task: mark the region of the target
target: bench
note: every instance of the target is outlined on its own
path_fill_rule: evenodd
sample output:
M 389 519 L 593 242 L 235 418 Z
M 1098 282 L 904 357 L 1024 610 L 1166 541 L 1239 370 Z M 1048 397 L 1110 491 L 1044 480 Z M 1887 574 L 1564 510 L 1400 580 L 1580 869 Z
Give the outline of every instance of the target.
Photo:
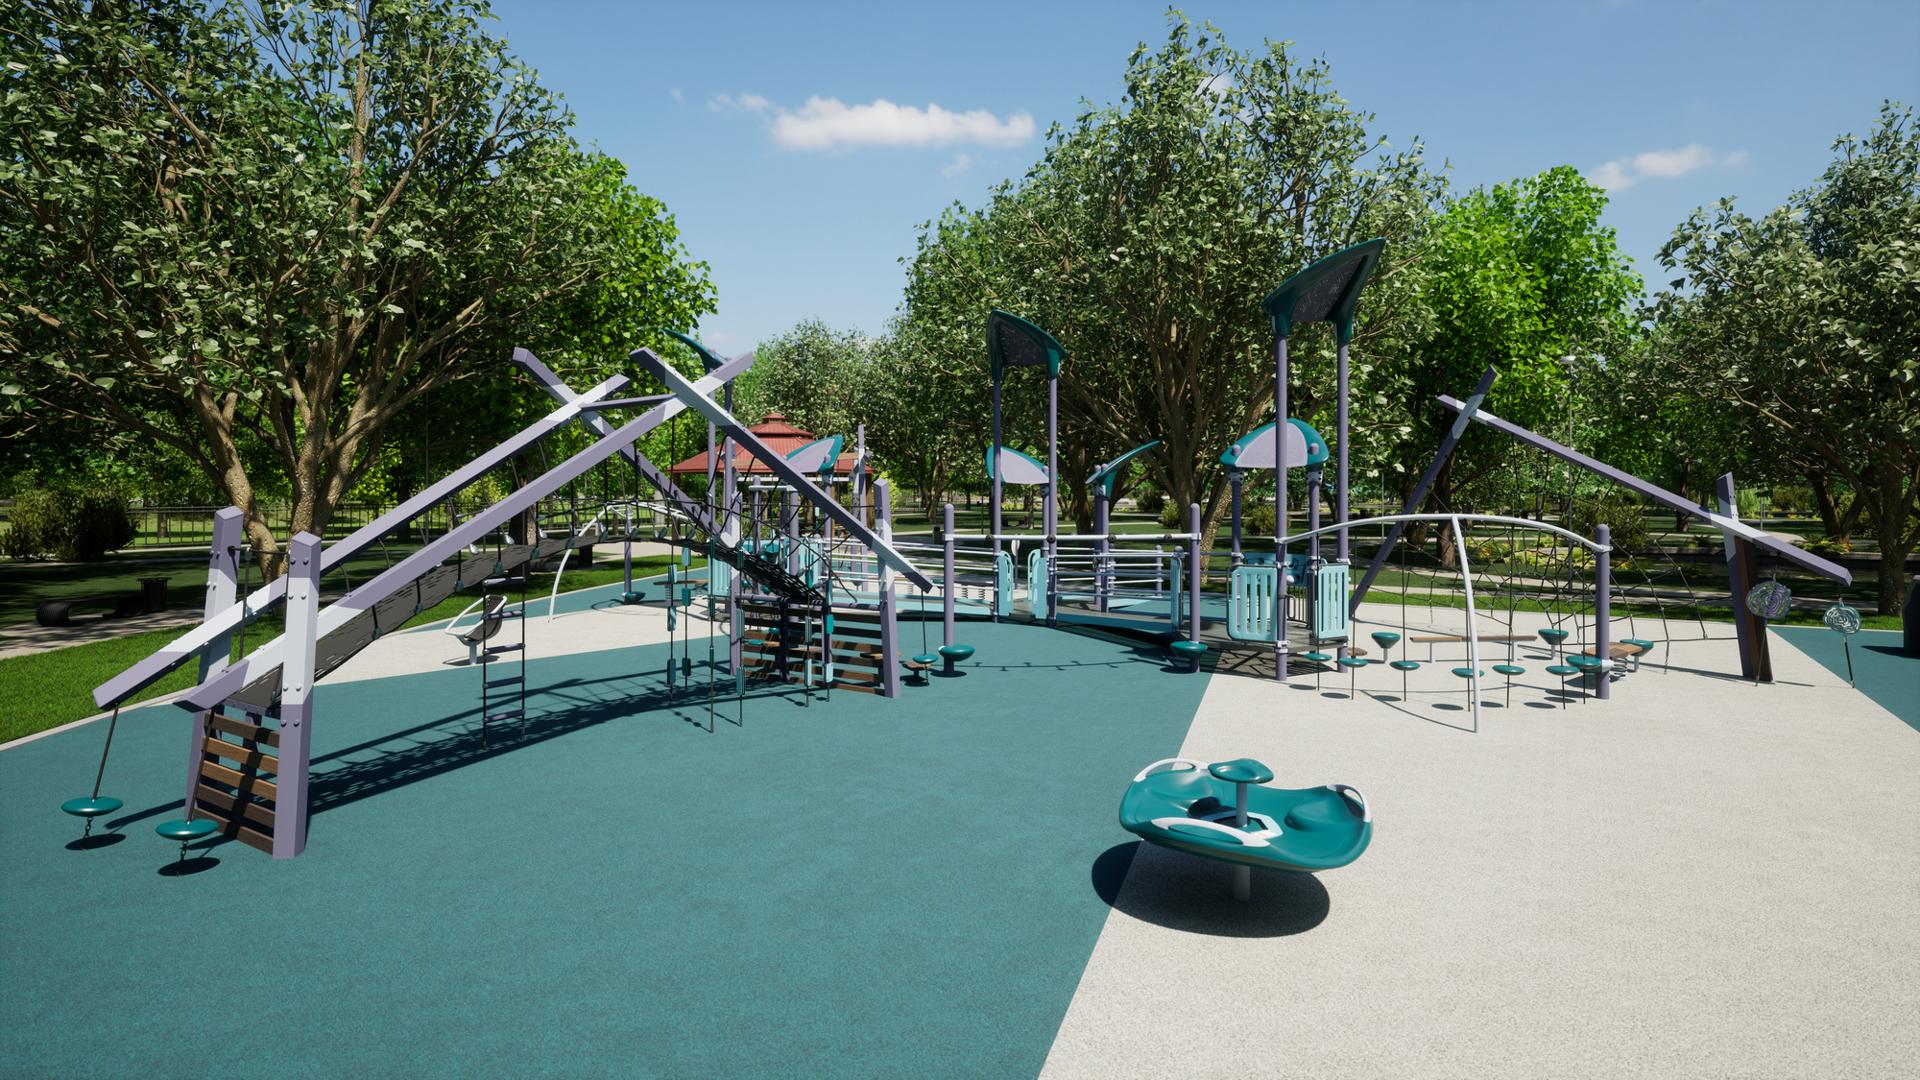
M 42 627 L 66 627 L 72 625 L 72 615 L 75 609 L 100 609 L 102 616 L 125 617 L 144 613 L 147 609 L 145 597 L 138 591 L 88 597 L 43 601 L 36 608 L 36 621 Z
M 1467 635 L 1457 634 L 1437 634 L 1433 635 L 1411 635 L 1408 640 L 1413 643 L 1424 643 L 1429 645 L 1429 663 L 1434 660 L 1434 644 L 1452 642 L 1465 643 L 1471 640 Z M 1533 640 L 1533 635 L 1515 634 L 1497 634 L 1495 635 L 1479 635 L 1478 640 L 1482 642 L 1500 642 L 1515 643 Z

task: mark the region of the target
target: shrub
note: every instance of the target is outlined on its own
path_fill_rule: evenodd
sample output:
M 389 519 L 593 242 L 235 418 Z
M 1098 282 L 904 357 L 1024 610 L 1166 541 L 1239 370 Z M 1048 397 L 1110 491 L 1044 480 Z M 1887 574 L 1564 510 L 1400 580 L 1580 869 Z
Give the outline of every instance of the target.
M 1158 513 L 1158 519 L 1161 525 L 1169 529 L 1177 529 L 1181 526 L 1179 508 L 1165 502 L 1164 498 L 1160 498 L 1161 508 Z
M 1636 499 L 1616 492 L 1604 492 L 1579 501 L 1575 507 L 1571 529 L 1589 537 L 1595 537 L 1598 524 L 1607 524 L 1611 531 L 1611 543 L 1616 549 L 1629 550 L 1644 548 L 1649 542 L 1644 506 Z
M 1272 505 L 1262 504 L 1243 508 L 1242 527 L 1243 538 L 1262 537 L 1270 537 L 1274 535 L 1277 523 L 1276 509 Z
M 132 541 L 136 531 L 126 498 L 107 492 L 82 493 L 44 490 L 21 492 L 14 504 L 7 533 L 0 537 L 0 548 L 8 557 L 20 559 L 51 556 L 66 561 L 96 561 Z
M 1158 515 L 1162 514 L 1166 505 L 1166 499 L 1164 493 L 1149 487 L 1142 487 L 1135 497 L 1136 508 L 1143 513 Z
M 1782 485 L 1774 488 L 1772 492 L 1772 501 L 1776 510 L 1785 515 L 1806 517 L 1813 514 L 1815 507 L 1814 493 L 1811 487 L 1806 485 Z
M 1806 545 L 1807 549 L 1816 554 L 1831 556 L 1849 554 L 1853 549 L 1850 539 L 1827 536 L 1822 536 L 1812 540 Z

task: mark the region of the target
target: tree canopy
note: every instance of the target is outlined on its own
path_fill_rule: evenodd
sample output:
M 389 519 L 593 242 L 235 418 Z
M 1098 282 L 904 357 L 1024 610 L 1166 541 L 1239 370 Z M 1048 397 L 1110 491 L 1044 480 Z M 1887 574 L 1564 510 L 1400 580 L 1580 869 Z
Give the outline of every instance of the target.
M 395 419 L 426 395 L 459 381 L 505 375 L 512 344 L 613 364 L 653 325 L 688 326 L 713 304 L 704 266 L 688 258 L 662 205 L 630 188 L 619 163 L 576 144 L 567 110 L 485 27 L 486 5 L 458 0 L 265 0 L 252 4 L 168 0 L 139 4 L 50 0 L 26 4 L 0 43 L 0 206 L 6 239 L 0 242 L 0 337 L 12 423 L 103 424 L 171 447 L 247 513 L 250 540 L 263 552 L 278 546 L 257 510 L 262 471 L 282 473 L 292 491 L 292 529 L 322 530 L 333 508 L 378 461 Z

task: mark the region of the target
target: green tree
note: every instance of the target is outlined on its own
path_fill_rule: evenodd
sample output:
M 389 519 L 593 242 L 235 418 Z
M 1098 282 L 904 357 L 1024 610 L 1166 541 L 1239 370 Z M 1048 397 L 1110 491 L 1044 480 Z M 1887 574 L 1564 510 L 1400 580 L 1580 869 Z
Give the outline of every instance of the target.
M 864 382 L 871 344 L 857 331 L 836 331 L 817 319 L 804 320 L 790 330 L 757 346 L 753 368 L 736 383 L 739 415 L 754 421 L 769 412 L 778 411 L 796 425 L 822 436 L 840 434 L 851 440 L 856 426 L 867 418 L 861 413 L 860 388 Z
M 1020 184 L 1003 186 L 979 212 L 952 211 L 927 229 L 910 267 L 903 317 L 917 346 L 939 356 L 942 369 L 967 369 L 983 397 L 986 385 L 983 325 L 991 306 L 1015 311 L 1048 328 L 1070 351 L 1062 379 L 1062 479 L 1076 517 L 1085 518 L 1084 478 L 1094 462 L 1155 438 L 1164 443 L 1150 464 L 1153 483 L 1176 503 L 1201 502 L 1210 532 L 1221 518 L 1227 489 L 1216 456 L 1272 409 L 1271 327 L 1257 304 L 1265 293 L 1311 259 L 1375 235 L 1392 243 L 1365 304 L 1355 355 L 1360 357 L 1403 328 L 1407 278 L 1442 183 L 1427 171 L 1418 142 L 1399 152 L 1366 130 L 1372 119 L 1338 96 L 1325 61 L 1299 58 L 1282 42 L 1247 52 L 1230 49 L 1212 27 L 1196 28 L 1176 13 L 1166 42 L 1157 53 L 1142 45 L 1128 60 L 1123 98 L 1110 108 L 1089 107 L 1071 125 L 1053 131 L 1044 157 Z M 1295 355 L 1296 402 L 1304 409 L 1326 399 L 1332 379 L 1329 342 L 1303 338 Z M 1008 406 L 1021 420 L 1010 430 L 1033 431 L 1039 380 L 1020 379 Z
M 1374 403 L 1402 403 L 1384 411 L 1397 430 L 1373 428 L 1395 474 L 1386 478 L 1389 490 L 1409 491 L 1454 418 L 1433 404 L 1436 394 L 1466 395 L 1489 363 L 1500 369 L 1500 379 L 1485 405 L 1492 413 L 1559 438 L 1609 376 L 1594 356 L 1626 347 L 1633 333 L 1632 304 L 1642 285 L 1618 250 L 1613 230 L 1600 224 L 1606 195 L 1569 166 L 1559 166 L 1532 177 L 1469 192 L 1447 205 L 1430 234 L 1417 288 L 1430 316 L 1426 337 L 1391 364 L 1374 364 L 1365 389 Z M 1516 459 L 1511 441 L 1487 429 L 1474 428 L 1437 479 L 1428 506 L 1460 506 L 1477 480 L 1497 481 L 1502 491 L 1479 493 L 1485 499 L 1513 493 L 1508 466 Z
M 1738 211 L 1730 198 L 1691 214 L 1662 251 L 1662 265 L 1680 272 L 1652 307 L 1659 324 L 1673 327 L 1661 374 L 1666 386 L 1710 401 L 1720 401 L 1771 428 L 1816 484 L 1838 480 L 1852 493 L 1875 534 L 1881 558 L 1877 597 L 1882 612 L 1899 609 L 1906 558 L 1920 538 L 1920 313 L 1920 136 L 1911 107 L 1888 102 L 1868 137 L 1843 136 L 1834 143 L 1835 158 L 1817 183 L 1758 220 Z
M 618 162 L 580 149 L 569 135 L 571 116 L 484 26 L 486 5 L 455 0 L 259 0 L 258 4 L 50 0 L 15 5 L 0 47 L 0 223 L 1 348 L 13 410 L 81 430 L 100 423 L 176 449 L 247 515 L 248 536 L 264 556 L 278 546 L 259 513 L 259 494 L 274 481 L 247 450 L 258 445 L 291 491 L 293 529 L 322 532 L 334 508 L 376 462 L 397 418 L 433 391 L 464 379 L 504 375 L 512 343 L 611 365 L 643 324 L 689 325 L 712 304 L 703 266 L 688 261 L 660 204 L 627 188 Z

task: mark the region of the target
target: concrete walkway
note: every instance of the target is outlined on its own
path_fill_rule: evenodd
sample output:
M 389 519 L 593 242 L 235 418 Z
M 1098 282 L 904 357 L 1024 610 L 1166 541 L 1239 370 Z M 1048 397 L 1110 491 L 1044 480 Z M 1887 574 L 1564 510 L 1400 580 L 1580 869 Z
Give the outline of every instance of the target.
M 1738 671 L 1732 641 L 1676 643 L 1669 672 L 1651 666 L 1615 685 L 1613 702 L 1562 705 L 1532 659 L 1508 709 L 1491 693 L 1480 733 L 1465 733 L 1464 690 L 1445 665 L 1421 669 L 1401 702 L 1397 674 L 1371 667 L 1359 672 L 1360 699 L 1347 701 L 1345 682 L 1214 677 L 1180 753 L 1205 761 L 1253 755 L 1274 767 L 1281 787 L 1344 781 L 1365 791 L 1377 819 L 1372 849 L 1352 866 L 1316 877 L 1256 871 L 1251 902 L 1231 901 L 1229 867 L 1116 837 L 1103 861 L 1130 866 L 1042 1075 L 1060 1077 L 1244 1075 L 1322 1077 L 1908 1076 L 1920 1054 L 1920 823 L 1920 736 L 1777 636 L 1772 641 L 1777 684 L 1761 688 L 1717 672 Z M 1398 624 L 1399 610 L 1363 610 L 1363 617 Z M 1660 637 L 1658 622 L 1639 620 L 1643 636 Z

